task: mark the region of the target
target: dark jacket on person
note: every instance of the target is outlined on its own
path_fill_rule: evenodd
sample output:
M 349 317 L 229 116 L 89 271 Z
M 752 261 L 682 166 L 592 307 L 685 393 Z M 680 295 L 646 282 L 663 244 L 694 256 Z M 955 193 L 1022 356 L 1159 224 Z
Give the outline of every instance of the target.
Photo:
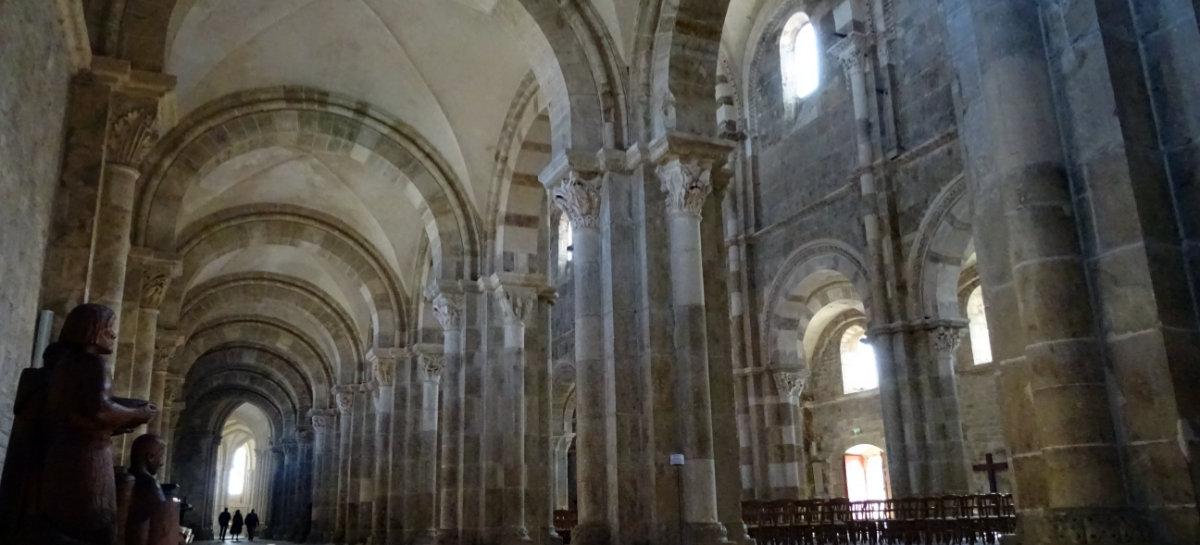
M 227 527 L 230 523 L 231 515 L 227 510 L 218 515 L 218 522 L 219 526 L 223 527 Z
M 243 517 L 239 510 L 235 512 L 232 519 L 230 531 L 232 534 L 237 535 L 241 533 L 244 521 Z
M 252 512 L 246 516 L 244 520 L 245 526 L 251 529 L 255 529 L 259 524 L 259 518 L 257 514 Z

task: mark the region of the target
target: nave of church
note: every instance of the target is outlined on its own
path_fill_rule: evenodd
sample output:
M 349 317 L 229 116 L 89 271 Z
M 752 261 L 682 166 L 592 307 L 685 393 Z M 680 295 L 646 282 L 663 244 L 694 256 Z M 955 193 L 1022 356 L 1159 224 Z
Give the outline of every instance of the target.
M 0 0 L 0 459 L 0 534 L 40 525 L 83 545 L 150 544 L 221 539 L 224 511 L 239 529 L 253 510 L 261 542 L 360 545 L 663 545 L 876 543 L 1194 545 L 1200 534 L 1200 0 Z M 152 499 L 180 513 L 169 538 L 130 530 L 141 506 Z M 37 486 L 43 474 L 87 486 Z

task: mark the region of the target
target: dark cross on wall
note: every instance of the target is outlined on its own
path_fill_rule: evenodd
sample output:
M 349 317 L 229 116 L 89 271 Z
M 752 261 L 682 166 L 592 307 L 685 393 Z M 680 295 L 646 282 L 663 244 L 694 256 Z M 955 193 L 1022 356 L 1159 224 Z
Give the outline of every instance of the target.
M 1005 462 L 995 462 L 993 454 L 989 453 L 985 457 L 985 463 L 972 465 L 972 469 L 976 472 L 987 472 L 989 487 L 992 494 L 998 493 L 998 488 L 997 473 L 1008 470 L 1010 466 Z

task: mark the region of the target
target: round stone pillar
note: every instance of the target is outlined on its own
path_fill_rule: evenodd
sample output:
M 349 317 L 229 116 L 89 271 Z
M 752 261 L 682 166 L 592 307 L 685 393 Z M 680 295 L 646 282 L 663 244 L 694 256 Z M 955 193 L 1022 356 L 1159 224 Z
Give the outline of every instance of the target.
M 578 525 L 572 533 L 572 542 L 579 545 L 609 545 L 613 528 L 610 481 L 615 470 L 608 458 L 609 444 L 608 429 L 615 410 L 608 389 L 611 378 L 604 358 L 602 247 L 599 219 L 601 211 L 601 175 L 573 171 L 553 191 L 553 199 L 570 221 L 573 229 L 573 276 L 575 296 L 575 341 L 576 388 Z

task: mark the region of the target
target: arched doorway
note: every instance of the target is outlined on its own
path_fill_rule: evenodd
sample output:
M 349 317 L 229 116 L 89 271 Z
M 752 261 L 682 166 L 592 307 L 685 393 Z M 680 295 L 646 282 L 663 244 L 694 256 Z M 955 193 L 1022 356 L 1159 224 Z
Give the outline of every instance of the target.
M 269 492 L 271 456 L 269 447 L 271 440 L 270 423 L 266 414 L 253 405 L 246 403 L 235 409 L 226 420 L 221 433 L 221 440 L 218 448 L 214 492 L 214 513 L 219 513 L 227 507 L 231 513 L 240 510 L 244 516 L 252 509 L 256 510 L 261 518 L 265 518 L 270 496 Z
M 844 456 L 844 466 L 846 474 L 847 497 L 852 501 L 884 500 L 888 498 L 887 479 L 884 464 L 884 451 L 877 446 L 866 444 L 860 444 L 846 450 Z

